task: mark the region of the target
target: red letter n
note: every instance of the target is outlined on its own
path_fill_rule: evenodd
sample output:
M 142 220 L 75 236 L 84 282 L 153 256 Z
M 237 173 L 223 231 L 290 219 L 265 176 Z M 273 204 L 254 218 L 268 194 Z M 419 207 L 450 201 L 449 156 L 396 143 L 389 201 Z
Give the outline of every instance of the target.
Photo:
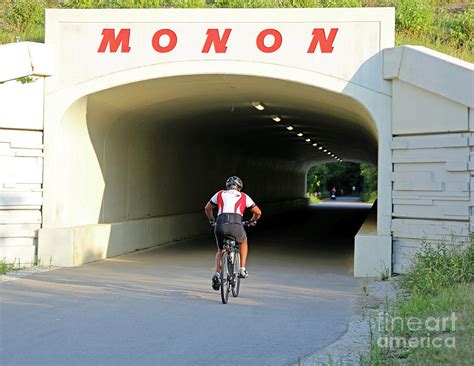
M 202 53 L 209 53 L 211 45 L 214 45 L 215 53 L 225 53 L 227 49 L 226 45 L 232 29 L 225 29 L 223 36 L 220 38 L 218 29 L 208 29 L 206 33 L 207 34 L 207 38 L 202 50 Z
M 129 45 L 130 35 L 130 29 L 121 29 L 115 38 L 115 29 L 103 29 L 102 34 L 102 40 L 98 50 L 99 53 L 104 53 L 108 45 L 111 53 L 117 52 L 119 46 L 121 46 L 121 53 L 128 53 L 131 49 Z
M 332 53 L 333 49 L 333 43 L 335 39 L 336 35 L 338 31 L 338 28 L 331 28 L 330 32 L 328 37 L 326 39 L 325 30 L 322 28 L 313 29 L 312 33 L 313 37 L 312 41 L 308 49 L 307 53 L 315 53 L 316 48 L 319 42 L 320 48 L 322 53 Z

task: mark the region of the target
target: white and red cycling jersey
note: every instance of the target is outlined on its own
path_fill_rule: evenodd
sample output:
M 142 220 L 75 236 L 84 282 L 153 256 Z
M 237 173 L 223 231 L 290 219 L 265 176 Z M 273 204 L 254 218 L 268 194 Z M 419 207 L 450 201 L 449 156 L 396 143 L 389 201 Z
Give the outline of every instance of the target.
M 255 204 L 251 197 L 242 192 L 232 189 L 230 190 L 222 190 L 218 192 L 211 198 L 210 202 L 214 205 L 218 207 L 218 215 L 225 213 L 235 213 L 243 216 L 244 212 L 247 208 L 253 208 Z

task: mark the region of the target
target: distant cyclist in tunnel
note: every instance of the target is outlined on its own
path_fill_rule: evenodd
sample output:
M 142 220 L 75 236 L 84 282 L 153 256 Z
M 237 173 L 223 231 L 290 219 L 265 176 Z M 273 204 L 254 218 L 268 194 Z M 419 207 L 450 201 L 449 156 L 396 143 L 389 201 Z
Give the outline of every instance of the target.
M 251 225 L 254 226 L 261 215 L 261 211 L 251 198 L 241 191 L 243 187 L 243 182 L 238 176 L 232 176 L 227 179 L 226 184 L 226 190 L 222 190 L 216 193 L 205 206 L 205 212 L 211 225 L 215 226 L 214 231 L 218 248 L 216 256 L 216 271 L 212 279 L 212 286 L 214 290 L 219 290 L 221 282 L 220 276 L 221 266 L 221 260 L 223 252 L 223 238 L 227 235 L 233 236 L 240 245 L 241 265 L 239 276 L 242 278 L 247 278 L 246 262 L 248 251 L 248 240 L 242 222 L 243 216 L 246 209 L 248 209 L 252 212 Z M 217 207 L 218 211 L 217 221 L 214 217 L 213 210 Z

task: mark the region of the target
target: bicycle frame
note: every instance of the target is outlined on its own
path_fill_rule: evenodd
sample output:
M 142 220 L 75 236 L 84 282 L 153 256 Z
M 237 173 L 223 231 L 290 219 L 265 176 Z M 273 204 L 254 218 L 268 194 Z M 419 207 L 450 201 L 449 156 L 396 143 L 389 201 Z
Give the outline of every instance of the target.
M 240 252 L 239 245 L 233 237 L 228 236 L 223 239 L 223 253 L 221 267 L 221 295 L 222 301 L 225 305 L 228 300 L 229 293 L 231 290 L 234 297 L 238 297 L 240 286 L 240 280 L 238 272 L 239 268 L 236 268 L 235 264 L 236 258 L 238 261 L 238 265 L 240 268 Z

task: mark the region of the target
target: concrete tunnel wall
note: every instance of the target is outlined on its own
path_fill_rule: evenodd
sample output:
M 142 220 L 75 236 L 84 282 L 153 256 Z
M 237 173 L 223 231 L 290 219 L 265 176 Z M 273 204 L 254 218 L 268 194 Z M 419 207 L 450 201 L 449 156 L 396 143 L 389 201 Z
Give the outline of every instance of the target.
M 241 76 L 201 75 L 148 80 L 105 90 L 81 98 L 72 104 L 62 117 L 59 129 L 60 139 L 55 181 L 62 189 L 62 197 L 56 197 L 55 230 L 41 229 L 40 238 L 44 242 L 72 241 L 73 246 L 61 245 L 54 251 L 55 261 L 69 261 L 72 265 L 116 255 L 209 231 L 202 207 L 215 191 L 222 188 L 226 177 L 236 174 L 244 179 L 245 191 L 253 197 L 267 215 L 306 205 L 305 180 L 307 169 L 318 162 L 336 161 L 295 134 L 302 131 L 305 137 L 315 138 L 333 151 L 354 161 L 377 162 L 377 129 L 363 106 L 351 98 L 322 89 L 276 79 Z M 266 111 L 257 111 L 251 104 L 255 99 L 266 103 Z M 278 125 L 271 118 L 275 113 L 286 120 Z M 289 132 L 285 129 L 290 120 L 296 131 Z

